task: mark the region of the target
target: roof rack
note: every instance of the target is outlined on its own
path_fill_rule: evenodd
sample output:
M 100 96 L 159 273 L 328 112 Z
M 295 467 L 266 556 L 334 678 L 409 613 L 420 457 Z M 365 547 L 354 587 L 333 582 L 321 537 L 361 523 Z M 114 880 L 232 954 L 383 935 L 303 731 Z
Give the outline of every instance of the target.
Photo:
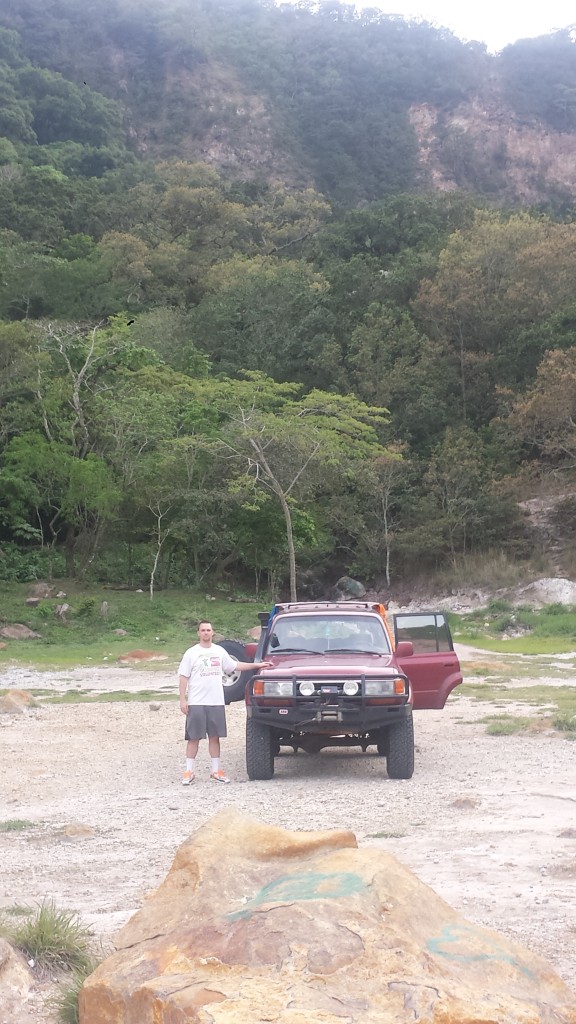
M 296 611 L 303 610 L 312 611 L 335 610 L 341 611 L 352 610 L 369 610 L 379 612 L 382 606 L 378 602 L 346 601 L 337 602 L 333 601 L 325 602 L 282 602 L 275 605 L 274 614 L 280 611 Z

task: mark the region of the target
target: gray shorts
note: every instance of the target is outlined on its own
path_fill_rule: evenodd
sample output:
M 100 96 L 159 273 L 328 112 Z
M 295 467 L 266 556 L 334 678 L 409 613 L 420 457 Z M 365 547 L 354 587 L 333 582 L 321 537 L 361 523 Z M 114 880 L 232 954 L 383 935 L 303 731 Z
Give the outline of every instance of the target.
M 223 738 L 227 736 L 225 706 L 188 705 L 185 728 L 185 740 L 199 740 L 207 737 L 214 737 Z

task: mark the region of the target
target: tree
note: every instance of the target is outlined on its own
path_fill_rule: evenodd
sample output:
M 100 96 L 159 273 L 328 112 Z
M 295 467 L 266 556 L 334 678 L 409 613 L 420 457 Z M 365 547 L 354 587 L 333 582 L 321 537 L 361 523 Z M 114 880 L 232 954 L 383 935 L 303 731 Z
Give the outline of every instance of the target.
M 442 443 L 438 445 L 430 460 L 425 476 L 425 484 L 436 505 L 438 521 L 446 539 L 452 564 L 456 565 L 457 554 L 466 552 L 474 533 L 482 523 L 486 510 L 483 498 L 486 485 L 487 470 L 476 435 L 467 426 L 458 429 L 448 428 Z
M 302 396 L 300 387 L 292 383 L 279 385 L 259 372 L 246 374 L 246 380 L 215 382 L 206 388 L 204 397 L 216 403 L 222 415 L 218 436 L 210 447 L 223 458 L 236 462 L 241 468 L 241 480 L 246 488 L 261 488 L 273 494 L 281 507 L 286 530 L 291 600 L 297 599 L 297 579 L 293 519 L 294 508 L 318 491 L 327 474 L 339 478 L 341 486 L 355 462 L 385 454 L 385 450 L 379 442 L 377 430 L 385 420 L 385 410 L 370 407 L 351 396 L 333 395 L 316 390 Z
M 52 255 L 48 255 L 40 244 L 29 242 L 22 242 L 14 232 L 0 231 L 0 314 L 4 319 L 29 321 L 43 315 L 50 307 L 50 280 L 61 261 Z
M 571 471 L 576 467 L 576 346 L 566 350 L 552 350 L 547 353 L 539 366 L 535 383 L 514 401 L 510 414 L 503 421 L 504 425 L 521 443 L 529 460 L 535 459 L 541 466 L 553 471 L 559 469 Z
M 14 415 L 18 416 L 17 408 L 27 408 L 33 399 L 38 368 L 35 333 L 29 324 L 19 323 L 0 323 L 0 437 L 11 434 L 15 428 L 13 421 Z
M 494 384 L 516 383 L 524 364 L 510 354 L 509 339 L 515 337 L 520 329 L 546 320 L 556 309 L 569 307 L 573 294 L 573 281 L 570 269 L 576 257 L 576 224 L 556 224 L 546 218 L 523 213 L 506 216 L 494 212 L 480 211 L 471 229 L 454 232 L 440 256 L 438 271 L 434 278 L 423 282 L 413 307 L 419 322 L 432 338 L 448 342 L 458 365 L 460 383 L 462 419 L 485 423 L 495 412 Z
M 153 451 L 144 454 L 136 461 L 132 485 L 135 497 L 134 505 L 152 543 L 153 556 L 149 582 L 150 599 L 153 600 L 161 557 L 167 554 L 163 580 L 168 581 L 171 556 L 177 549 L 184 553 L 188 550 L 192 539 L 198 531 L 202 532 L 203 523 L 196 514 L 198 509 L 210 494 L 211 487 L 210 478 L 206 471 L 209 459 L 205 439 L 201 436 L 187 435 L 179 438 L 169 438 L 157 444 Z
M 310 387 L 322 385 L 323 374 L 317 363 L 322 361 L 322 351 L 332 338 L 334 319 L 325 300 L 329 284 L 304 261 L 259 256 L 249 260 L 239 257 L 213 267 L 206 279 L 207 294 L 189 316 L 195 344 L 206 352 L 217 371 L 230 376 L 242 369 L 259 370 L 276 380 L 302 382 Z
M 380 564 L 382 551 L 384 555 L 384 575 L 389 588 L 391 583 L 391 557 L 396 533 L 401 526 L 404 509 L 402 502 L 398 500 L 407 469 L 404 457 L 406 450 L 404 446 L 390 446 L 388 453 L 373 460 L 370 469 L 370 477 L 373 481 L 372 500 L 368 506 L 368 519 L 366 535 L 363 539 L 365 547 L 368 551 L 373 565 Z
M 527 117 L 538 118 L 560 131 L 572 132 L 576 125 L 576 51 L 572 29 L 567 27 L 556 32 L 534 38 L 520 39 L 515 43 L 504 48 L 499 60 L 506 98 L 523 120 Z
M 390 412 L 390 428 L 393 436 L 408 442 L 413 450 L 428 453 L 441 437 L 447 425 L 460 417 L 456 398 L 458 379 L 447 343 L 432 340 L 418 330 L 407 312 L 373 302 L 367 309 L 361 323 L 352 331 L 347 358 L 350 377 L 357 395 L 367 403 L 388 408 Z
M 83 543 L 83 568 L 94 555 L 101 539 L 104 526 L 111 518 L 118 504 L 119 496 L 111 470 L 102 459 L 92 453 L 81 459 L 75 458 L 63 443 L 44 438 L 40 433 L 28 433 L 11 440 L 3 453 L 4 470 L 13 482 L 20 481 L 19 494 L 20 506 L 25 505 L 33 517 L 33 525 L 39 524 L 41 534 L 43 521 L 47 524 L 53 548 L 62 533 L 64 537 L 67 576 L 72 577 L 76 574 L 76 550 L 79 538 Z

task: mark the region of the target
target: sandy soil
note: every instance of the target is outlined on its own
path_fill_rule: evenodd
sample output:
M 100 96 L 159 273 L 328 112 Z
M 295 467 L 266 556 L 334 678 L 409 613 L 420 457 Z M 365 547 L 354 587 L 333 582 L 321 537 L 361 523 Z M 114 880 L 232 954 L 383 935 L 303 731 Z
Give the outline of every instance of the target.
M 416 714 L 416 772 L 410 781 L 388 780 L 384 761 L 372 752 L 325 750 L 317 756 L 286 753 L 277 759 L 274 780 L 248 783 L 244 761 L 244 707 L 239 703 L 228 708 L 229 737 L 223 744 L 223 764 L 233 781 L 228 787 L 209 782 L 206 745 L 199 755 L 199 777 L 192 788 L 181 787 L 183 719 L 175 701 L 163 702 L 156 711 L 147 702 L 44 706 L 17 716 L 0 715 L 0 821 L 23 819 L 36 824 L 25 831 L 0 833 L 0 907 L 52 897 L 59 906 L 76 910 L 109 950 L 113 933 L 137 910 L 146 894 L 163 880 L 179 844 L 218 809 L 231 804 L 260 819 L 293 829 L 352 828 L 360 845 L 380 846 L 391 852 L 468 919 L 503 932 L 544 956 L 571 987 L 576 990 L 576 745 L 558 733 L 540 730 L 515 736 L 489 736 L 480 720 L 495 707 L 453 694 L 443 711 Z M 156 689 L 175 693 L 175 672 L 166 666 L 150 671 L 110 667 L 49 674 L 9 668 L 0 677 L 0 687 L 64 689 L 74 685 L 97 691 Z M 45 1005 L 47 986 L 42 984 L 18 1024 L 56 1020 Z M 462 660 L 487 656 L 460 647 Z M 526 715 L 526 707 L 514 704 L 506 710 Z

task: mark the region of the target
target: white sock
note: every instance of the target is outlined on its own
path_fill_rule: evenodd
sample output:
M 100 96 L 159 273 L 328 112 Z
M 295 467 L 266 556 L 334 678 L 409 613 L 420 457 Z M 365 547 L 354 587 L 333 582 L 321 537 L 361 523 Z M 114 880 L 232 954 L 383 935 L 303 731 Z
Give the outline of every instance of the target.
M 186 758 L 186 770 L 192 772 L 196 771 L 195 770 L 195 758 Z
M 212 773 L 218 772 L 220 764 L 220 759 L 218 758 L 213 758 L 211 759 L 212 765 Z

